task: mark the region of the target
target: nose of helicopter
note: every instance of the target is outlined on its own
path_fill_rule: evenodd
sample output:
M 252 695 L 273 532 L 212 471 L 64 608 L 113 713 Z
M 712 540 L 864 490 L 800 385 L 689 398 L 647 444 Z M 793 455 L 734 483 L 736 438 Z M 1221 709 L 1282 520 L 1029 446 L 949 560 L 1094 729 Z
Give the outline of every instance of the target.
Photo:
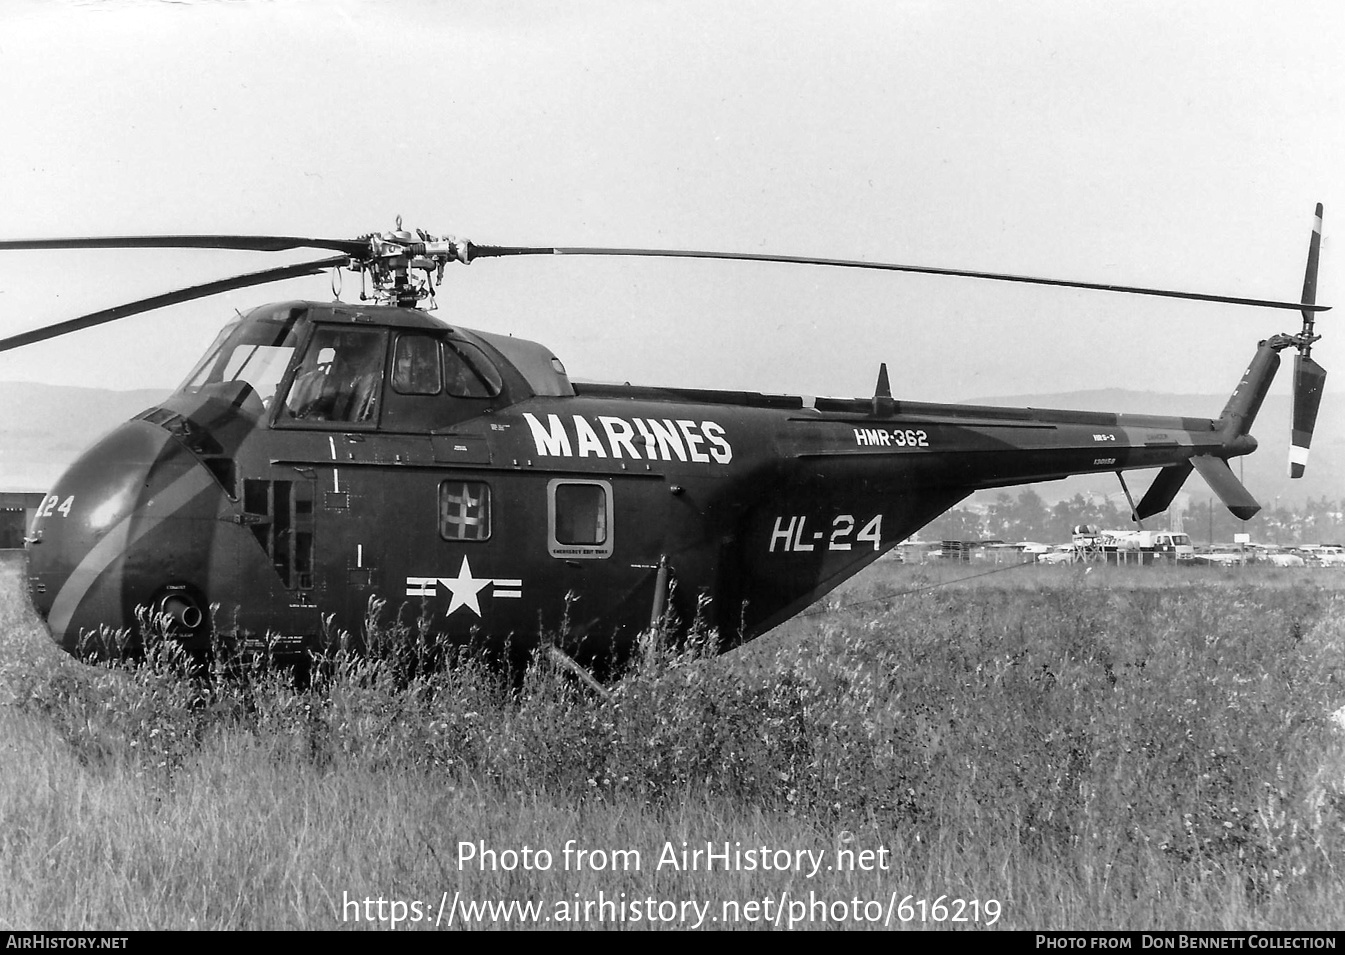
M 79 457 L 42 501 L 28 538 L 29 586 L 35 608 L 44 617 L 53 640 L 69 653 L 80 654 L 89 636 L 134 626 L 137 607 L 146 606 L 197 626 L 205 597 L 200 593 L 202 536 L 208 535 L 220 493 L 208 470 L 165 429 L 136 419 L 117 428 Z

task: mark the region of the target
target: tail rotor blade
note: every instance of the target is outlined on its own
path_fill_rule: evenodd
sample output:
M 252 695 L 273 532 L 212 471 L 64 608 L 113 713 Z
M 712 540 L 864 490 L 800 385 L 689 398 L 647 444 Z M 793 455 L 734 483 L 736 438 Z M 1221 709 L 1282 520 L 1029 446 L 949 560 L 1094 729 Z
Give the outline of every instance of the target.
M 1291 441 L 1289 451 L 1289 474 L 1291 478 L 1301 478 L 1304 474 L 1315 424 L 1323 392 L 1326 371 L 1311 358 L 1311 345 L 1317 337 L 1314 333 L 1315 306 L 1322 227 L 1323 205 L 1319 202 L 1316 206 L 1301 298 L 1303 307 L 1303 342 L 1295 359 L 1293 386 L 1293 415 Z
M 1297 355 L 1294 362 L 1292 431 L 1289 452 L 1289 477 L 1294 478 L 1303 478 L 1327 374 L 1326 370 L 1310 357 Z
M 1301 301 L 1303 318 L 1310 328 L 1314 318 L 1314 309 L 1308 307 L 1316 304 L 1316 292 L 1321 240 L 1322 222 L 1324 209 L 1322 203 L 1317 203 L 1315 210 L 1314 223 L 1310 244 Z

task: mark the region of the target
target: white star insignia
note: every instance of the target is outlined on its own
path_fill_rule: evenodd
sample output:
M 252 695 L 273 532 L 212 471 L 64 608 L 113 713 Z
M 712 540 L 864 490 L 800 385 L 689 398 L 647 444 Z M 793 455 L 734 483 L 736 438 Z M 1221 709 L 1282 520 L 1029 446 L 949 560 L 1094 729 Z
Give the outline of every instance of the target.
M 491 578 L 473 578 L 468 559 L 465 555 L 456 578 L 438 578 L 440 582 L 453 594 L 446 614 L 450 615 L 460 607 L 466 606 L 479 617 L 482 616 L 478 599 L 479 592 L 493 582 Z

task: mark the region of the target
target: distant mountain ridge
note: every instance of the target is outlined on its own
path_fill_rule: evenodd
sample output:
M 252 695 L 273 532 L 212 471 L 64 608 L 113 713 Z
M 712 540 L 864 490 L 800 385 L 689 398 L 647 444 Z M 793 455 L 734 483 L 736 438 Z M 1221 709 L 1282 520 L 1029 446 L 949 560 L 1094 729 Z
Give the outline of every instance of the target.
M 0 475 L 0 490 L 45 491 L 77 456 L 103 434 L 166 397 L 168 389 L 115 390 L 0 381 Z M 1267 507 L 1277 500 L 1292 506 L 1324 496 L 1335 500 L 1345 495 L 1340 476 L 1345 473 L 1345 394 L 1329 392 L 1324 396 L 1306 476 L 1297 482 L 1287 478 L 1287 455 L 1291 406 L 1288 395 L 1269 395 L 1252 432 L 1261 444 L 1256 453 L 1232 463 L 1236 474 L 1241 468 L 1247 487 Z M 1056 408 L 1181 416 L 1216 417 L 1228 396 L 1167 394 L 1113 389 L 969 399 L 969 403 L 1016 407 Z M 1038 485 L 1037 490 L 1049 503 L 1077 493 L 1113 494 L 1120 489 L 1114 475 L 1097 475 Z M 1201 499 L 1208 493 L 1199 478 L 1191 478 L 1185 489 Z M 1132 494 L 1142 494 L 1150 479 L 1140 473 L 1131 484 Z
M 170 393 L 170 389 L 148 389 L 128 391 L 14 382 L 0 382 L 0 408 L 5 409 L 0 419 L 0 491 L 46 491 L 80 453 L 114 427 L 159 402 Z

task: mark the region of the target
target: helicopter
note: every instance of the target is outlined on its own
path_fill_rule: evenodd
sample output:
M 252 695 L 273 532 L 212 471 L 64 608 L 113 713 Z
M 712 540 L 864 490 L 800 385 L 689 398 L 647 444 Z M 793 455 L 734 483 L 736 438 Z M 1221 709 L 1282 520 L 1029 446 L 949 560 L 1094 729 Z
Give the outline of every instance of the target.
M 1138 521 L 1165 510 L 1195 470 L 1236 517 L 1248 520 L 1260 507 L 1227 463 L 1257 448 L 1251 429 L 1285 349 L 1295 349 L 1292 477 L 1303 475 L 1327 372 L 1311 357 L 1315 326 L 1322 206 L 1317 204 L 1301 300 L 1288 302 L 892 263 L 748 253 L 616 248 L 487 245 L 401 228 L 351 239 L 282 236 L 178 235 L 0 241 L 0 251 L 116 248 L 317 249 L 336 254 L 181 289 L 0 339 L 3 351 L 205 296 L 340 268 L 356 271 L 363 287 L 361 302 L 286 301 L 258 306 L 227 323 L 175 393 L 112 431 L 79 456 L 43 499 L 26 539 L 31 600 L 60 648 L 81 656 L 93 635 L 160 621 L 187 651 L 206 652 L 214 639 L 298 657 L 329 648 L 337 633 L 359 642 L 373 605 L 424 623 L 450 639 L 525 654 L 547 644 L 583 665 L 601 670 L 629 656 L 643 632 L 712 628 L 724 650 L 751 640 L 805 609 L 975 491 L 1115 471 Z M 831 398 L 571 381 L 561 361 L 542 344 L 445 322 L 425 309 L 448 268 L 490 258 L 535 255 L 675 257 L 929 274 L 1169 297 L 1300 312 L 1301 329 L 1262 340 L 1218 419 L 928 403 L 896 399 L 882 364 L 872 397 Z M 1122 472 L 1157 468 L 1159 474 L 1136 504 Z

